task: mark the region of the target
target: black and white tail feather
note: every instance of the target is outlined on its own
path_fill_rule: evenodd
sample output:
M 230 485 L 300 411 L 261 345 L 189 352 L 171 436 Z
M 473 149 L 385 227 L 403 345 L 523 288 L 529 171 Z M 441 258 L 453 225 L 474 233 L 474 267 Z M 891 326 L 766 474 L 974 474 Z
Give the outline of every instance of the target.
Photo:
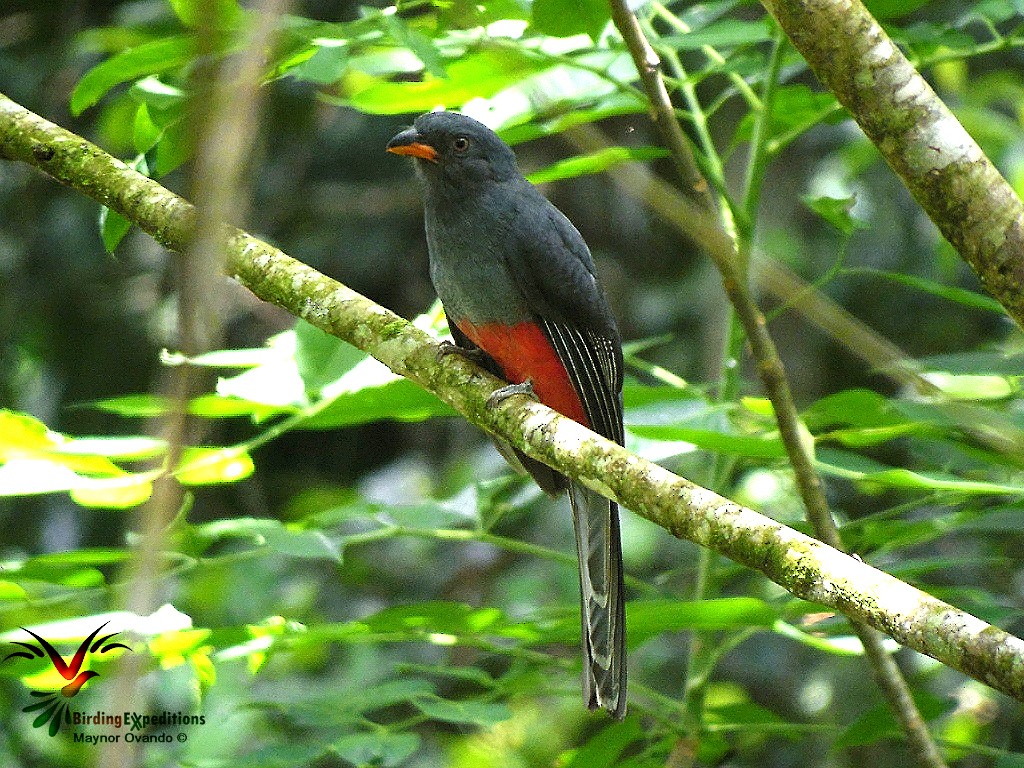
M 590 709 L 603 708 L 621 720 L 626 708 L 625 606 L 618 505 L 579 484 L 570 482 L 568 488 L 578 551 L 581 605 L 581 631 L 583 642 L 583 696 Z M 564 364 L 582 402 L 592 429 L 620 444 L 624 442 L 623 409 L 621 398 L 622 365 L 616 344 L 601 335 L 542 319 L 542 326 Z
M 581 605 L 581 632 L 583 644 L 583 697 L 590 709 L 604 708 L 619 719 L 625 716 L 626 692 L 624 590 L 617 505 L 576 483 L 570 483 L 568 489 L 578 549 Z

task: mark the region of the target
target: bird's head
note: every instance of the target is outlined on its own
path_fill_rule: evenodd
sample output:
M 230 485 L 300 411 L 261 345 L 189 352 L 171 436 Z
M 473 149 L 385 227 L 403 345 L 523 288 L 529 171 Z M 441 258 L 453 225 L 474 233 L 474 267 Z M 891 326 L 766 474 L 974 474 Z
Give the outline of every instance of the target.
M 487 183 L 508 181 L 521 178 L 514 153 L 492 130 L 472 118 L 452 112 L 433 112 L 422 115 L 415 120 L 413 127 L 395 136 L 387 145 L 388 152 L 417 158 L 417 171 L 429 184 L 449 193 L 467 193 Z

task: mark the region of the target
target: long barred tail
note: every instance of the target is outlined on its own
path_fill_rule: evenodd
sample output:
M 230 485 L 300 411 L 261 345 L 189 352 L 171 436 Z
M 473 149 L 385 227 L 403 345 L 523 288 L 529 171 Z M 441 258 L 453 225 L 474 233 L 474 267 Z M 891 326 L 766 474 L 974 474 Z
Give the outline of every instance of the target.
M 618 719 L 624 718 L 626 707 L 626 673 L 624 592 L 618 505 L 576 483 L 569 483 L 569 497 L 572 509 L 579 561 L 583 658 L 583 697 L 590 709 L 603 708 Z

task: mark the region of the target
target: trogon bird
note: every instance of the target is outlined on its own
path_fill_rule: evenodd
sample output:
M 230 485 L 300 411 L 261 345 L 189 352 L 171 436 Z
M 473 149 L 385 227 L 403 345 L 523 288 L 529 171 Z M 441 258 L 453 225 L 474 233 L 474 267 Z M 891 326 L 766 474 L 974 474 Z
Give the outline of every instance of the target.
M 623 441 L 623 359 L 618 328 L 597 280 L 591 254 L 578 230 L 520 173 L 513 151 L 493 131 L 474 119 L 449 111 L 422 114 L 412 127 L 391 139 L 387 151 L 413 157 L 424 192 L 425 220 L 431 278 L 446 314 L 456 347 L 511 384 L 496 395 L 530 390 L 545 405 L 622 445 Z M 603 708 L 622 719 L 626 706 L 626 674 L 623 577 L 618 506 L 507 445 L 498 447 L 511 462 L 526 470 L 547 494 L 558 495 L 568 489 L 578 550 L 583 648 L 583 697 L 590 709 Z

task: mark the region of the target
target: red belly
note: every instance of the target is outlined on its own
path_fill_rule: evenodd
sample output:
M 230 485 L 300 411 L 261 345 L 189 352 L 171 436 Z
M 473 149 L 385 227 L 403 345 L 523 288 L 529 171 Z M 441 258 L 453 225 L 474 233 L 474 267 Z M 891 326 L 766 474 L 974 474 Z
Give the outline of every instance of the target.
M 539 326 L 528 322 L 506 325 L 496 323 L 474 326 L 464 319 L 455 323 L 462 333 L 495 360 L 510 383 L 520 383 L 529 378 L 536 394 L 541 402 L 556 411 L 586 426 L 590 426 L 581 402 L 565 368 L 547 337 Z

